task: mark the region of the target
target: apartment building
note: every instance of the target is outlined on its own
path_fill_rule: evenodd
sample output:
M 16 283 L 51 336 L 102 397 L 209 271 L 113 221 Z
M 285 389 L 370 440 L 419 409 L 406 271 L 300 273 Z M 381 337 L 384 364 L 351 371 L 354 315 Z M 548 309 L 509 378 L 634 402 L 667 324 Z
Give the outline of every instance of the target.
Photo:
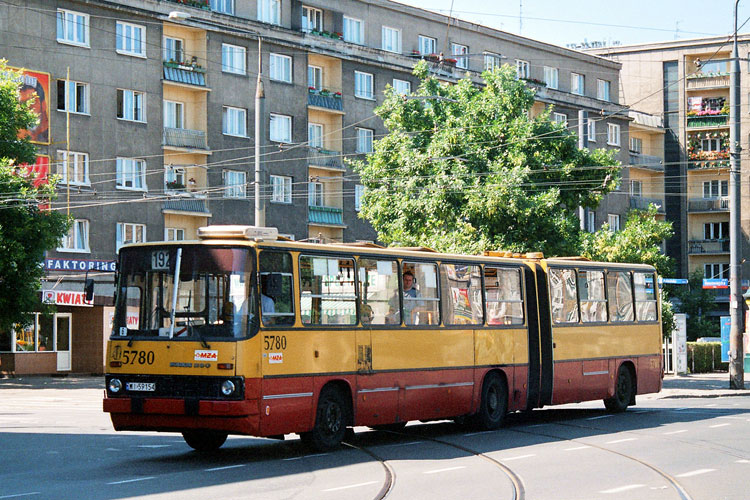
M 133 0 L 125 3 L 100 0 L 11 0 L 0 5 L 0 54 L 13 67 L 26 69 L 24 82 L 41 97 L 42 129 L 33 131 L 39 154 L 38 170 L 48 169 L 61 179 L 53 208 L 68 210 L 75 220 L 69 236 L 47 255 L 43 299 L 58 306 L 53 319 L 40 316 L 24 332 L 0 332 L 1 369 L 17 373 L 100 372 L 112 315 L 116 251 L 125 242 L 194 239 L 198 227 L 208 224 L 254 224 L 255 98 L 259 61 L 265 96 L 260 120 L 261 200 L 266 223 L 290 238 L 333 242 L 377 239 L 372 227 L 357 216 L 363 188 L 344 159 L 365 156 L 386 129 L 374 113 L 387 86 L 408 94 L 418 83 L 410 73 L 417 59 L 427 59 L 435 76 L 449 84 L 468 75 L 478 82 L 482 70 L 509 63 L 538 92 L 533 114 L 554 105 L 554 118 L 577 129 L 579 111 L 587 111 L 590 146 L 614 149 L 625 166 L 631 158 L 627 149 L 629 118 L 618 103 L 620 63 L 535 41 L 385 0 L 173 0 Z M 585 219 L 594 227 L 625 213 L 629 206 L 627 171 L 622 190 Z M 94 305 L 84 304 L 80 296 L 86 276 L 96 280 Z
M 667 243 L 666 252 L 678 262 L 678 277 L 685 277 L 696 270 L 701 270 L 705 278 L 729 280 L 729 122 L 729 60 L 732 44 L 726 36 L 615 47 L 590 51 L 623 64 L 620 79 L 621 102 L 663 118 L 665 133 L 663 138 L 664 164 L 664 184 L 666 219 L 673 222 L 675 236 Z M 745 60 L 741 64 L 741 124 L 740 147 L 747 152 L 750 127 L 750 109 L 744 100 L 750 98 L 750 66 Z M 747 248 L 747 235 L 750 230 L 748 184 L 743 180 L 741 209 L 742 247 Z M 728 314 L 729 288 L 719 288 L 717 300 L 719 307 L 716 315 Z M 750 51 L 750 35 L 740 35 L 739 40 L 740 57 L 747 58 Z M 746 179 L 747 155 L 742 153 L 742 178 Z M 747 277 L 750 267 L 745 262 L 742 275 Z M 637 136 L 631 123 L 631 141 Z

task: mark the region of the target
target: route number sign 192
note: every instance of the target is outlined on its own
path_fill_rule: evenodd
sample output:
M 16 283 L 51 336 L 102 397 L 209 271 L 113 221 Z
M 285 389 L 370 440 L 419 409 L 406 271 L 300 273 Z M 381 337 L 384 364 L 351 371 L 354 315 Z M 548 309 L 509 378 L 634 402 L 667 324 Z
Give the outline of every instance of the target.
M 166 250 L 157 250 L 152 252 L 151 257 L 151 266 L 152 270 L 169 270 L 169 252 Z

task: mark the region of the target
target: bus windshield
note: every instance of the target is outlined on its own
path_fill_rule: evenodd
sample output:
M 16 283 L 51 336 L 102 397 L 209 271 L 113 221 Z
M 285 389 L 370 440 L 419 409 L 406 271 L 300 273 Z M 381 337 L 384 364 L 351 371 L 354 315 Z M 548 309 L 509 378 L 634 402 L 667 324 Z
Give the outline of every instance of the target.
M 246 338 L 257 333 L 258 323 L 254 254 L 247 249 L 198 245 L 187 245 L 180 247 L 176 246 L 127 248 L 120 251 L 119 277 L 112 336 L 116 338 L 140 336 L 198 340 L 217 339 Z

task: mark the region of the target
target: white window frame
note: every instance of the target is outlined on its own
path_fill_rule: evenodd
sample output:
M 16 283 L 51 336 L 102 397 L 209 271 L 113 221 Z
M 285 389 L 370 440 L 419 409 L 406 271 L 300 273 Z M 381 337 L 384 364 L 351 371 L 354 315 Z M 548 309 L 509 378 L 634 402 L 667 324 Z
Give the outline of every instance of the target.
M 707 152 L 712 151 L 721 151 L 721 138 L 711 138 L 709 139 L 701 139 L 700 141 L 701 147 L 701 151 Z
M 269 78 L 272 80 L 287 83 L 292 83 L 292 57 L 275 53 L 270 53 L 269 58 Z
M 143 243 L 147 241 L 146 234 L 146 224 L 134 223 L 118 222 L 116 228 L 116 251 L 118 251 L 123 245 L 133 243 Z M 140 229 L 140 238 L 138 238 L 138 233 Z
M 323 11 L 320 9 L 304 5 L 302 7 L 302 31 L 306 32 L 317 31 L 323 31 Z
M 456 43 L 451 43 L 451 52 L 456 60 L 456 67 L 462 69 L 469 69 L 469 48 L 468 46 Z
M 606 101 L 610 101 L 610 94 L 611 86 L 610 81 L 605 80 L 601 79 L 597 79 L 597 99 Z
M 288 176 L 271 175 L 270 179 L 272 187 L 272 193 L 271 202 L 275 203 L 290 204 L 292 203 L 292 178 Z
M 357 136 L 356 148 L 355 152 L 362 154 L 372 153 L 374 151 L 373 146 L 374 134 L 374 130 L 365 128 L 355 127 L 356 132 Z
M 641 180 L 631 179 L 630 182 L 630 196 L 635 197 L 642 197 L 643 191 L 643 184 Z
M 210 8 L 213 12 L 217 12 L 229 15 L 234 15 L 235 9 L 234 0 L 210 0 Z
M 348 42 L 363 45 L 364 43 L 364 24 L 363 20 L 346 16 L 343 16 L 343 39 Z
M 724 276 L 728 276 L 730 271 L 729 267 L 729 263 L 705 263 L 704 266 L 704 278 L 709 279 L 720 279 Z
M 89 225 L 89 221 L 85 219 L 75 219 L 67 235 L 63 236 L 60 242 L 60 246 L 55 249 L 59 252 L 82 253 L 90 253 Z M 82 243 L 82 245 L 78 245 L 78 243 Z
M 589 116 L 588 121 L 588 140 L 594 142 L 596 142 L 596 120 L 592 119 Z
M 57 150 L 57 165 L 56 172 L 59 177 L 58 185 L 68 184 L 68 174 L 70 174 L 70 185 L 75 185 L 90 186 L 89 169 L 89 155 L 86 153 L 62 150 Z M 83 181 L 77 181 L 78 177 L 82 177 Z M 79 172 L 79 166 L 82 168 L 83 172 Z
M 516 75 L 517 79 L 528 79 L 530 76 L 530 66 L 529 62 L 524 60 L 516 59 Z
M 607 144 L 613 146 L 620 147 L 620 125 L 618 124 L 608 123 L 608 133 Z
M 281 25 L 281 0 L 258 0 L 257 5 L 257 14 L 258 21 L 276 25 Z
M 185 112 L 184 114 L 185 107 L 184 103 L 177 101 L 163 100 L 163 126 L 168 128 L 185 129 Z
M 483 52 L 483 69 L 486 71 L 492 71 L 496 68 L 499 68 L 502 64 L 502 57 L 500 54 L 489 52 Z
M 354 208 L 357 212 L 361 211 L 362 205 L 362 198 L 364 194 L 365 190 L 365 186 L 360 184 L 356 184 L 355 187 Z
M 315 90 L 321 90 L 323 87 L 323 68 L 319 66 L 312 65 L 308 65 L 308 88 L 311 88 Z
M 59 43 L 85 47 L 89 47 L 90 41 L 90 33 L 89 15 L 87 14 L 66 9 L 57 9 L 57 42 Z M 81 40 L 74 25 L 83 25 L 83 39 Z
M 246 198 L 247 178 L 247 173 L 243 171 L 231 170 L 223 170 L 224 188 L 223 197 L 226 198 L 241 199 Z
M 616 232 L 620 230 L 620 215 L 618 214 L 608 214 L 608 220 L 609 230 L 612 232 Z
M 322 182 L 314 182 L 312 181 L 308 183 L 308 205 L 312 207 L 325 207 L 325 191 L 324 186 Z
M 425 55 L 436 54 L 437 39 L 432 37 L 422 35 L 418 35 L 418 50 L 420 55 Z
M 324 125 L 319 123 L 308 123 L 308 146 L 313 147 L 319 148 L 323 148 Z
M 374 100 L 374 75 L 371 73 L 361 72 L 355 70 L 355 91 L 354 93 L 355 97 L 363 99 Z
M 120 157 L 116 158 L 116 189 L 136 191 L 147 191 L 146 178 L 146 173 L 147 165 L 144 159 Z
M 146 94 L 143 92 L 117 88 L 117 99 L 117 119 L 121 120 L 146 123 Z
M 630 140 L 629 151 L 630 151 L 637 154 L 641 154 L 643 151 L 643 138 L 633 137 L 631 135 Z
M 116 21 L 116 52 L 119 54 L 143 58 L 146 58 L 146 27 L 141 25 L 131 23 L 122 21 Z M 140 37 L 135 36 L 136 32 L 140 33 Z
M 402 45 L 401 40 L 401 29 L 385 26 L 382 26 L 381 49 L 390 52 L 400 54 Z
M 165 227 L 165 234 L 164 236 L 166 241 L 181 241 L 185 240 L 185 229 L 179 228 Z
M 241 75 L 246 75 L 247 60 L 246 51 L 248 50 L 244 47 L 226 43 L 222 43 L 222 72 Z
M 186 177 L 187 173 L 185 167 L 173 166 L 166 166 L 165 169 L 164 181 L 165 185 L 165 191 L 180 191 L 180 189 L 171 189 L 167 188 L 167 182 L 178 182 L 184 186 L 187 186 Z
M 292 117 L 288 115 L 277 114 L 275 113 L 270 113 L 269 134 L 269 139 L 275 142 L 288 143 L 292 143 Z
M 703 199 L 716 199 L 723 198 L 728 196 L 728 180 L 724 180 L 712 179 L 714 180 L 703 181 Z
M 164 61 L 173 61 L 181 64 L 185 58 L 185 41 L 182 39 L 165 35 L 163 38 L 163 45 L 162 56 Z
M 57 108 L 59 111 L 85 115 L 89 115 L 90 105 L 90 86 L 88 83 L 69 80 L 58 80 L 58 92 L 60 91 L 59 82 L 64 82 L 64 108 Z M 83 89 L 83 102 L 81 104 L 81 99 L 79 97 L 79 89 Z M 81 110 L 80 105 L 80 103 L 83 107 Z M 58 106 L 59 104 L 59 97 L 58 99 Z
M 407 95 L 411 93 L 411 83 L 410 81 L 398 79 L 394 78 L 392 86 L 395 93 L 402 95 Z
M 223 106 L 222 113 L 222 132 L 224 135 L 247 138 L 247 109 L 228 106 Z
M 571 74 L 571 93 L 577 95 L 581 95 L 581 96 L 585 95 L 585 75 L 573 72 Z
M 558 68 L 554 67 L 544 66 L 544 81 L 547 87 L 551 89 L 559 89 L 559 72 Z
M 556 123 L 560 124 L 560 123 L 567 127 L 567 123 L 568 119 L 567 115 L 563 113 L 553 112 L 553 121 Z

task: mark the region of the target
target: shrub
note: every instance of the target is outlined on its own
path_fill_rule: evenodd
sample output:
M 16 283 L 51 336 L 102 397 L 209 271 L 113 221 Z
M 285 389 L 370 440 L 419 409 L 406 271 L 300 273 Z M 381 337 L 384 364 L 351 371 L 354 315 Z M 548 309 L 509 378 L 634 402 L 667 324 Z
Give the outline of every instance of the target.
M 728 371 L 728 363 L 721 361 L 721 342 L 687 342 L 688 368 L 690 373 L 706 373 L 716 371 Z

